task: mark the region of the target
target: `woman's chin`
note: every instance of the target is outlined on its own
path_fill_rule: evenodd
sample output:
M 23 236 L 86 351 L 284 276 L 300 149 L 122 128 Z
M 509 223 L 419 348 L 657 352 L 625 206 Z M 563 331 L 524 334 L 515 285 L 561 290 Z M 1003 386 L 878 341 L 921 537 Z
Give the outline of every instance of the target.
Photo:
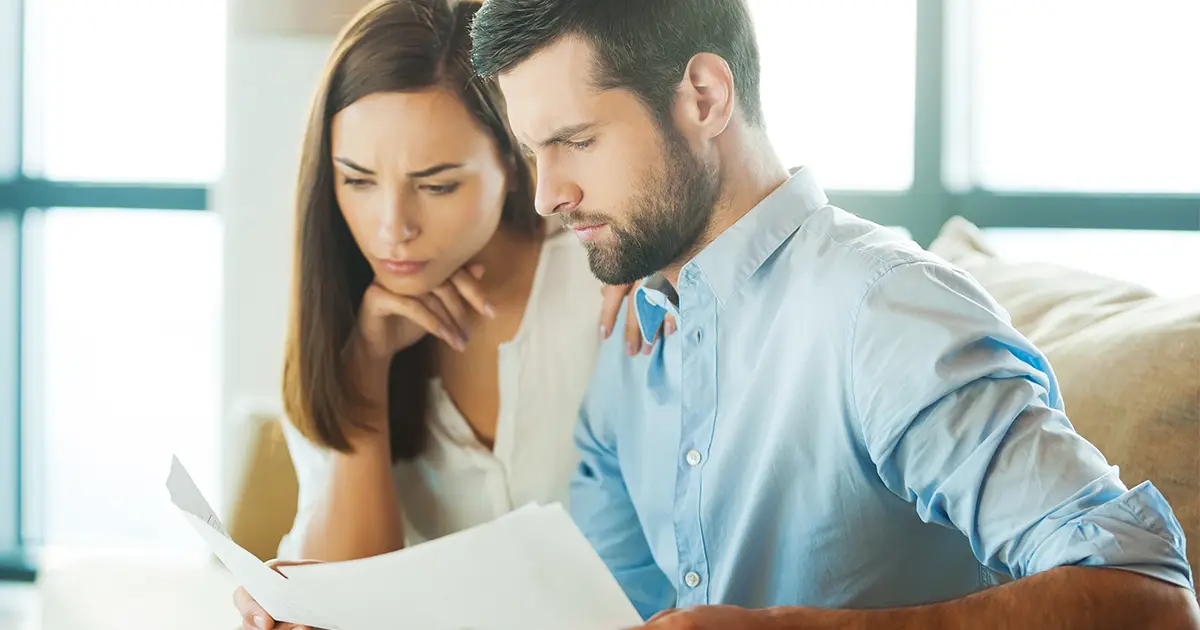
M 429 266 L 415 273 L 392 273 L 385 269 L 376 271 L 375 280 L 387 290 L 398 295 L 413 297 L 428 293 L 448 279 L 447 275 L 433 265 Z
M 435 285 L 426 279 L 425 273 L 398 277 L 394 274 L 376 274 L 375 282 L 394 294 L 411 297 L 422 295 L 431 291 Z

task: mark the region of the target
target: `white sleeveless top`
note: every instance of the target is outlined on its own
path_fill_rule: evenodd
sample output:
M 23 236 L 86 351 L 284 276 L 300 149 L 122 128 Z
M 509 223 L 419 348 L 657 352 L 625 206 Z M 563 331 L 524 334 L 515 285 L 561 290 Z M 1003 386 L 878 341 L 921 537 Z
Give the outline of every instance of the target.
M 591 275 L 583 245 L 567 230 L 547 235 L 536 269 L 527 307 L 515 337 L 499 348 L 499 414 L 493 451 L 478 441 L 468 423 L 437 380 L 431 381 L 428 420 L 432 435 L 426 451 L 414 461 L 397 463 L 393 469 L 403 514 L 405 545 L 410 546 L 492 520 L 529 502 L 567 502 L 569 479 L 579 460 L 571 438 L 579 407 L 592 373 L 599 344 L 600 282 Z M 331 470 L 331 454 L 303 437 L 286 419 L 282 425 L 299 484 L 297 514 L 292 530 L 280 543 L 279 558 L 296 559 L 307 526 L 328 483 Z

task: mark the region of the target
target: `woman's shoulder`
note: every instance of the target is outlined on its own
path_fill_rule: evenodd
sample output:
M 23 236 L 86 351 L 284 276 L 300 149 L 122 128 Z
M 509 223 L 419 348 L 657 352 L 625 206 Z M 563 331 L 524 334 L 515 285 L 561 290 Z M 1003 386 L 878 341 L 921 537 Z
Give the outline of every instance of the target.
M 602 284 L 591 272 L 585 247 L 570 230 L 558 230 L 547 233 L 543 243 L 535 292 L 531 303 L 537 305 L 533 317 L 541 321 L 546 317 L 561 322 L 577 320 L 590 322 L 599 316 L 602 299 Z
M 547 258 L 545 268 L 550 271 L 558 271 L 553 274 L 554 281 L 575 284 L 599 290 L 602 284 L 592 273 L 588 261 L 588 253 L 581 241 L 569 230 L 560 226 L 548 229 L 543 246 L 542 255 Z

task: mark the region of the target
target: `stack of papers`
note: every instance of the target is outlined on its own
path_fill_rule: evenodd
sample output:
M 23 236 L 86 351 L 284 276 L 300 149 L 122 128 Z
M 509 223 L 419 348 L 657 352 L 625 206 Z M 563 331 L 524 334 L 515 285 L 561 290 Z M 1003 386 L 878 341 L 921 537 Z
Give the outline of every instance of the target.
M 433 630 L 558 630 L 562 628 L 610 630 L 639 626 L 643 622 L 608 570 L 560 505 L 526 506 L 489 523 L 393 553 L 354 561 L 280 567 L 283 576 L 234 543 L 178 459 L 174 458 L 167 484 L 173 503 L 234 576 L 274 619 L 330 630 L 374 630 L 381 627 L 414 628 Z

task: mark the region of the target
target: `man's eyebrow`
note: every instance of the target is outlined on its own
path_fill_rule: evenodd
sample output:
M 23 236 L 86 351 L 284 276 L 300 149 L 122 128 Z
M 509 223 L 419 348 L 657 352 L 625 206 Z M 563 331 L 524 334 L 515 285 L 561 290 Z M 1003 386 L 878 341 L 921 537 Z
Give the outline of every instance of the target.
M 560 127 L 543 140 L 538 143 L 541 148 L 564 143 L 574 137 L 586 132 L 591 131 L 600 126 L 598 122 L 584 122 Z

